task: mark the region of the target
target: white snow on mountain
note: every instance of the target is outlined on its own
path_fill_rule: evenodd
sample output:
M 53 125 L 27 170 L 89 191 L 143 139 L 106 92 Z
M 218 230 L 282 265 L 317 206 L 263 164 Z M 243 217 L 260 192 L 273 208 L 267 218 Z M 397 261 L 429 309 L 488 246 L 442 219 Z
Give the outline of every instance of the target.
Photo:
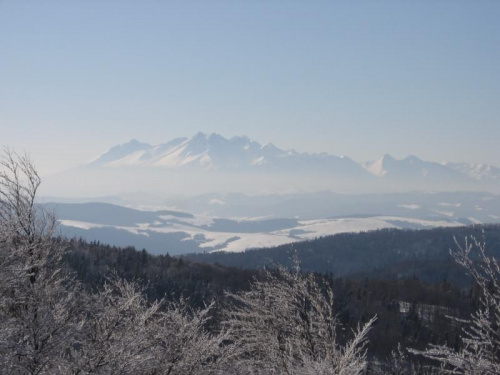
M 466 176 L 459 172 L 444 165 L 434 162 L 424 161 L 417 157 L 412 155 L 400 160 L 398 160 L 387 154 L 382 158 L 373 162 L 369 162 L 364 164 L 365 169 L 377 177 L 392 178 L 402 178 L 406 179 L 410 178 L 427 179 L 445 178 L 453 180 L 457 180 L 464 179 Z
M 387 175 L 388 171 L 384 169 L 384 164 L 386 164 L 385 160 L 386 161 L 389 158 L 393 158 L 389 155 L 385 155 L 384 157 L 378 160 L 373 162 L 369 162 L 364 164 L 366 170 L 376 176 L 382 176 Z
M 102 154 L 88 163 L 88 165 L 95 166 L 102 166 L 108 163 L 115 162 L 120 159 L 128 157 L 136 152 L 150 149 L 152 146 L 148 144 L 140 142 L 136 140 L 132 140 L 125 144 L 116 146 L 112 148 L 108 151 Z
M 497 181 L 500 180 L 500 168 L 487 164 L 461 163 L 454 163 L 446 162 L 442 164 L 449 168 L 466 175 L 478 181 L 489 180 Z
M 274 170 L 315 169 L 323 170 L 327 168 L 334 170 L 350 171 L 363 175 L 363 170 L 357 163 L 346 157 L 341 157 L 325 154 L 311 154 L 299 153 L 293 150 L 282 150 L 270 143 L 263 145 L 244 136 L 227 139 L 217 134 L 209 134 L 199 133 L 191 138 L 180 138 L 165 144 L 154 146 L 133 140 L 126 144 L 114 147 L 91 162 L 88 166 L 105 168 L 140 167 L 176 169 L 188 167 L 201 169 L 230 170 L 259 169 L 268 167 Z
M 115 182 L 121 178 L 117 173 L 125 175 L 132 169 L 145 171 L 162 170 L 162 176 L 169 171 L 214 171 L 224 173 L 228 180 L 216 179 L 210 182 L 225 186 L 241 186 L 242 176 L 250 176 L 251 183 L 242 183 L 246 186 L 254 186 L 256 191 L 261 191 L 271 184 L 282 189 L 299 186 L 304 190 L 333 188 L 343 190 L 356 188 L 365 191 L 451 190 L 498 191 L 500 180 L 500 168 L 484 164 L 450 163 L 440 163 L 423 160 L 413 155 L 400 159 L 396 159 L 388 154 L 373 162 L 358 163 L 345 156 L 337 156 L 325 153 L 301 153 L 294 150 L 282 150 L 271 143 L 263 145 L 245 136 L 226 138 L 217 134 L 199 133 L 190 138 L 178 138 L 164 144 L 152 145 L 134 140 L 112 148 L 88 164 L 85 171 L 115 171 Z M 206 181 L 201 176 L 199 181 L 190 182 L 190 186 L 204 186 Z M 254 178 L 253 171 L 266 174 L 265 178 Z M 296 179 L 284 180 L 282 176 L 292 176 Z M 150 178 L 144 174 L 143 180 Z M 171 181 L 181 181 L 176 177 Z M 304 179 L 304 173 L 310 176 Z

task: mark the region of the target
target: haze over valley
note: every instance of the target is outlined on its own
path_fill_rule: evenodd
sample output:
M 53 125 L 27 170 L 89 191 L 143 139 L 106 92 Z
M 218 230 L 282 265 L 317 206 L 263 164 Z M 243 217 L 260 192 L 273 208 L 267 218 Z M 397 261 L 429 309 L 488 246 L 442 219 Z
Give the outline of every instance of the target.
M 338 233 L 367 231 L 388 228 L 417 229 L 498 222 L 500 218 L 500 168 L 487 164 L 453 163 L 425 161 L 411 155 L 399 161 L 387 154 L 375 161 L 358 163 L 346 156 L 337 156 L 324 153 L 301 153 L 294 150 L 283 150 L 272 144 L 263 145 L 245 136 L 225 138 L 217 134 L 198 133 L 190 138 L 178 138 L 159 145 L 152 145 L 134 140 L 113 147 L 85 164 L 47 178 L 45 190 L 54 194 L 43 199 L 58 213 L 62 234 L 122 246 L 131 245 L 157 253 L 181 254 L 190 252 L 235 251 L 281 245 Z M 58 197 L 57 192 L 63 193 L 67 197 Z

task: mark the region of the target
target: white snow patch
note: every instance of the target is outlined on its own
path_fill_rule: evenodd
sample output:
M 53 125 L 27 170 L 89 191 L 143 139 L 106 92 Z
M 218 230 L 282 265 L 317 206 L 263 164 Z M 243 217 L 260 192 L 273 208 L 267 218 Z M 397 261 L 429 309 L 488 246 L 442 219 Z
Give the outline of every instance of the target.
M 265 156 L 262 156 L 256 159 L 252 160 L 250 164 L 253 166 L 258 165 L 262 165 L 267 163 L 267 162 L 264 157 Z
M 181 155 L 187 146 L 186 142 L 183 143 L 176 148 L 170 152 L 166 153 L 166 155 L 162 157 L 153 164 L 153 166 L 165 167 L 174 168 L 178 167 L 181 162 L 184 159 Z
M 114 168 L 126 166 L 134 166 L 142 164 L 141 157 L 147 152 L 144 150 L 139 150 L 124 157 L 120 159 L 104 164 L 105 167 L 110 167 Z
M 258 217 L 230 217 L 229 219 L 233 221 L 240 222 L 238 223 L 245 222 L 252 222 L 264 220 L 268 220 L 273 218 L 273 216 L 262 216 Z
M 174 148 L 168 152 L 158 160 L 154 162 L 152 166 L 175 168 L 188 165 L 194 162 L 198 161 L 201 166 L 206 167 L 212 167 L 212 162 L 209 155 L 206 151 L 199 154 L 194 155 L 190 155 L 189 152 L 185 152 L 188 145 L 187 141 Z
M 388 171 L 384 169 L 384 162 L 383 158 L 381 159 L 376 161 L 370 164 L 366 167 L 366 170 L 376 176 L 377 176 L 381 177 L 387 175 Z
M 416 204 L 400 204 L 402 205 L 398 205 L 398 207 L 412 210 L 416 210 L 421 208 L 421 206 Z
M 309 233 L 300 234 L 296 236 L 305 239 L 310 239 L 323 236 L 347 232 L 359 232 L 375 230 L 386 228 L 394 228 L 395 225 L 385 222 L 376 218 L 364 218 L 360 219 L 356 218 L 353 219 L 349 218 L 344 219 L 337 219 L 319 220 L 301 221 L 300 226 L 292 229 L 301 230 Z M 285 230 L 289 233 L 289 229 Z
M 455 213 L 450 211 L 443 211 L 437 210 L 433 210 L 433 212 L 449 217 L 453 217 Z
M 77 228 L 87 230 L 95 228 L 101 228 L 106 226 L 104 225 L 86 222 L 70 220 L 59 220 L 59 223 L 64 226 Z
M 197 214 L 192 218 L 182 219 L 182 221 L 190 224 L 194 226 L 211 226 L 214 222 L 214 217 L 211 216 L 207 214 Z
M 236 239 L 230 242 L 222 249 L 213 251 L 241 252 L 253 248 L 272 247 L 294 242 L 297 240 L 284 235 L 278 235 L 270 233 L 226 233 L 222 236 L 220 232 L 216 237 L 212 235 L 217 233 L 212 233 L 209 235 L 212 240 L 201 245 L 201 247 L 210 247 L 219 246 L 230 239 L 234 238 Z
M 116 229 L 126 231 L 135 235 L 139 235 L 147 237 L 150 235 L 147 230 L 144 230 L 140 228 L 130 227 L 125 227 L 117 226 Z

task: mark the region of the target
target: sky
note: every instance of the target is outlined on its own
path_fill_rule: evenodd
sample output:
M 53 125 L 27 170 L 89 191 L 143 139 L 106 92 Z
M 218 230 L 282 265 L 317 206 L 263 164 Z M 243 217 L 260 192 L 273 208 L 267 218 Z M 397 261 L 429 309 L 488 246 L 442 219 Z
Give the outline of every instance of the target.
M 116 0 L 56 1 L 0 0 L 0 145 L 30 153 L 42 174 L 51 174 L 86 162 L 115 145 L 134 139 L 154 144 L 164 143 L 173 138 L 193 135 L 199 131 L 227 136 L 246 135 L 262 143 L 271 142 L 281 148 L 346 155 L 358 161 L 375 160 L 387 153 L 399 158 L 414 154 L 426 160 L 484 162 L 500 165 L 500 1 L 414 1 L 217 1 L 140 1 Z

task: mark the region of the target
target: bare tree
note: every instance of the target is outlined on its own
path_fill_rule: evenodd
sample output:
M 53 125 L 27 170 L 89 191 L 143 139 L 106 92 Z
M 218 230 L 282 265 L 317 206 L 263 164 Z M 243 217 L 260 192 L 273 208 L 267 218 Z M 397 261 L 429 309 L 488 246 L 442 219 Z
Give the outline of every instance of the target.
M 425 351 L 410 350 L 416 354 L 420 354 L 439 362 L 442 367 L 442 373 L 480 375 L 491 375 L 500 373 L 500 266 L 497 260 L 487 255 L 485 241 L 473 237 L 465 239 L 464 246 L 456 240 L 457 250 L 450 252 L 456 261 L 461 264 L 479 287 L 482 295 L 479 308 L 472 316 L 470 320 L 466 321 L 455 319 L 459 323 L 465 325 L 462 337 L 463 347 L 457 351 L 445 345 L 432 345 Z
M 366 340 L 368 331 L 374 322 L 375 317 L 352 333 L 354 337 L 343 346 L 339 345 L 337 338 L 337 330 L 339 326 L 334 310 L 332 290 L 330 286 L 318 283 L 313 274 L 301 274 L 297 260 L 293 272 L 281 267 L 274 271 L 265 270 L 265 279 L 261 281 L 254 281 L 250 290 L 238 295 L 231 294 L 235 306 L 229 314 L 228 323 L 232 326 L 234 340 L 240 351 L 240 373 L 287 374 L 325 374 L 348 375 L 361 374 L 366 365 Z
M 74 329 L 76 311 L 78 307 L 75 297 L 76 290 L 68 285 L 69 278 L 61 271 L 60 262 L 66 248 L 65 243 L 61 240 L 55 240 L 56 222 L 55 216 L 36 203 L 36 197 L 41 181 L 33 165 L 28 157 L 5 151 L 1 160 L 0 181 L 0 320 L 2 327 L 0 334 L 0 366 L 4 372 L 11 374 L 51 374 L 64 373 L 66 367 L 62 354 L 69 346 Z
M 0 372 L 8 374 L 207 374 L 223 373 L 222 369 L 230 357 L 230 346 L 223 345 L 228 332 L 209 333 L 206 328 L 213 305 L 199 311 L 190 310 L 185 300 L 176 303 L 164 301 L 149 303 L 138 284 L 115 277 L 110 278 L 102 290 L 93 293 L 84 291 L 60 266 L 67 247 L 65 241 L 56 238 L 57 221 L 55 215 L 35 202 L 41 180 L 29 158 L 5 150 L 0 169 L 0 325 Z

